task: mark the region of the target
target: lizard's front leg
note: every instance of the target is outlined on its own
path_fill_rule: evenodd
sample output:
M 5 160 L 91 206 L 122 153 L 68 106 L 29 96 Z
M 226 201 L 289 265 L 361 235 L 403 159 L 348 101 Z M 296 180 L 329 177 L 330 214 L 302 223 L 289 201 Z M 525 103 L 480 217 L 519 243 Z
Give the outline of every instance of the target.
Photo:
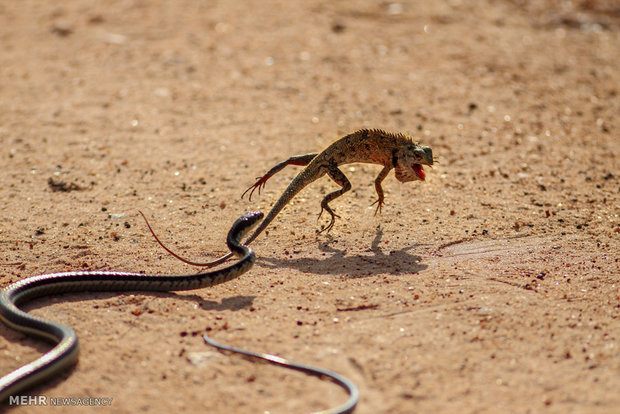
M 335 221 L 335 217 L 338 217 L 329 206 L 328 203 L 351 189 L 351 184 L 347 178 L 341 170 L 335 165 L 330 165 L 327 172 L 330 178 L 331 178 L 338 184 L 342 187 L 341 189 L 328 194 L 324 197 L 321 203 L 321 211 L 319 214 L 319 219 L 321 216 L 324 209 L 331 215 L 331 220 L 328 226 L 320 232 L 327 230 L 328 233 L 334 225 Z
M 266 174 L 261 177 L 257 177 L 257 181 L 251 186 L 242 194 L 241 198 L 243 198 L 248 191 L 250 191 L 249 197 L 249 201 L 251 201 L 252 193 L 257 189 L 260 196 L 261 187 L 263 189 L 268 179 L 275 174 L 283 169 L 288 165 L 306 166 L 316 157 L 317 153 L 309 153 L 309 154 L 293 156 L 288 159 L 284 161 L 279 163 L 268 171 Z
M 373 203 L 371 205 L 377 204 L 377 207 L 375 211 L 376 216 L 377 212 L 381 213 L 382 206 L 384 203 L 384 193 L 381 184 L 383 180 L 387 177 L 392 168 L 391 166 L 385 166 L 378 175 L 375 180 L 375 187 L 378 197 L 378 199 Z

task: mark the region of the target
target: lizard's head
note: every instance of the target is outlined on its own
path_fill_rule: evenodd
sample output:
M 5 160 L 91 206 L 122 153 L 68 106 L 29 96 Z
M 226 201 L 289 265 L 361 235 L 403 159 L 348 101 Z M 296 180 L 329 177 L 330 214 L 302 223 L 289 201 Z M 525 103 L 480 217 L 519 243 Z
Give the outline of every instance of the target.
M 432 149 L 428 146 L 423 146 L 413 142 L 409 142 L 400 149 L 394 152 L 394 158 L 393 162 L 395 169 L 395 177 L 401 182 L 407 182 L 415 180 L 425 180 L 425 173 L 423 169 L 423 165 L 433 166 L 433 160 Z

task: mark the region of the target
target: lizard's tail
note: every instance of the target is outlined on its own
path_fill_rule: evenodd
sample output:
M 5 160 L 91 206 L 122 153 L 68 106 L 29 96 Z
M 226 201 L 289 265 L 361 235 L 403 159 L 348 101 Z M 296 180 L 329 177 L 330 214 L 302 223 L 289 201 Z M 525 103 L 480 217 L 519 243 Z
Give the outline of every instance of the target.
M 262 221 L 259 226 L 249 238 L 243 244 L 248 245 L 257 238 L 274 219 L 278 214 L 305 186 L 319 178 L 322 174 L 312 174 L 313 170 L 307 167 L 293 179 L 287 188 L 267 215 Z M 187 264 L 195 266 L 208 268 L 216 266 L 224 262 L 233 257 L 233 252 L 229 253 L 209 262 L 194 262 L 181 257 L 173 252 L 162 243 L 154 233 L 144 215 L 140 212 L 146 222 L 149 229 L 159 244 L 169 253 L 179 260 Z
M 320 177 L 325 174 L 314 174 L 314 169 L 311 165 L 307 167 L 294 178 L 278 200 L 250 237 L 244 242 L 245 246 L 249 244 L 257 238 L 269 225 L 286 205 L 306 186 Z
M 174 252 L 165 245 L 163 243 L 156 234 L 152 228 L 145 215 L 139 210 L 138 211 L 142 216 L 149 230 L 156 241 L 161 247 L 171 255 L 179 260 L 184 263 L 195 266 L 204 267 L 211 267 L 215 266 L 224 262 L 233 256 L 232 252 L 222 256 L 215 260 L 210 262 L 194 262 L 184 258 L 180 256 Z

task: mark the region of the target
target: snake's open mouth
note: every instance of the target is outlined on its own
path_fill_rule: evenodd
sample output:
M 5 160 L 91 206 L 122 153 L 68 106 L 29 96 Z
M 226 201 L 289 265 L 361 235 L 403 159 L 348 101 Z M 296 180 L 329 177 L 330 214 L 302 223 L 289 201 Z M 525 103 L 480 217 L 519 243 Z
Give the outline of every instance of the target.
M 425 173 L 421 164 L 413 164 L 412 167 L 413 170 L 417 176 L 420 180 L 424 180 L 425 178 Z

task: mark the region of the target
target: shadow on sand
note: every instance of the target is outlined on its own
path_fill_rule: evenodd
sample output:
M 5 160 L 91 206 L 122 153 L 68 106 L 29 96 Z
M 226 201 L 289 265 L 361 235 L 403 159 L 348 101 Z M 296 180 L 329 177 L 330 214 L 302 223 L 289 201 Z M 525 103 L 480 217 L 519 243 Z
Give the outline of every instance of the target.
M 383 234 L 383 230 L 377 227 L 377 233 L 368 251 L 375 255 L 355 255 L 347 256 L 347 251 L 334 248 L 330 246 L 331 241 L 320 243 L 319 250 L 323 252 L 326 257 L 317 258 L 281 259 L 258 257 L 258 266 L 276 269 L 288 268 L 318 274 L 344 275 L 349 278 L 358 278 L 371 276 L 377 274 L 389 274 L 393 275 L 408 274 L 414 274 L 426 269 L 427 265 L 421 263 L 421 257 L 407 252 L 418 245 L 409 246 L 398 250 L 391 251 L 387 254 L 379 247 Z

